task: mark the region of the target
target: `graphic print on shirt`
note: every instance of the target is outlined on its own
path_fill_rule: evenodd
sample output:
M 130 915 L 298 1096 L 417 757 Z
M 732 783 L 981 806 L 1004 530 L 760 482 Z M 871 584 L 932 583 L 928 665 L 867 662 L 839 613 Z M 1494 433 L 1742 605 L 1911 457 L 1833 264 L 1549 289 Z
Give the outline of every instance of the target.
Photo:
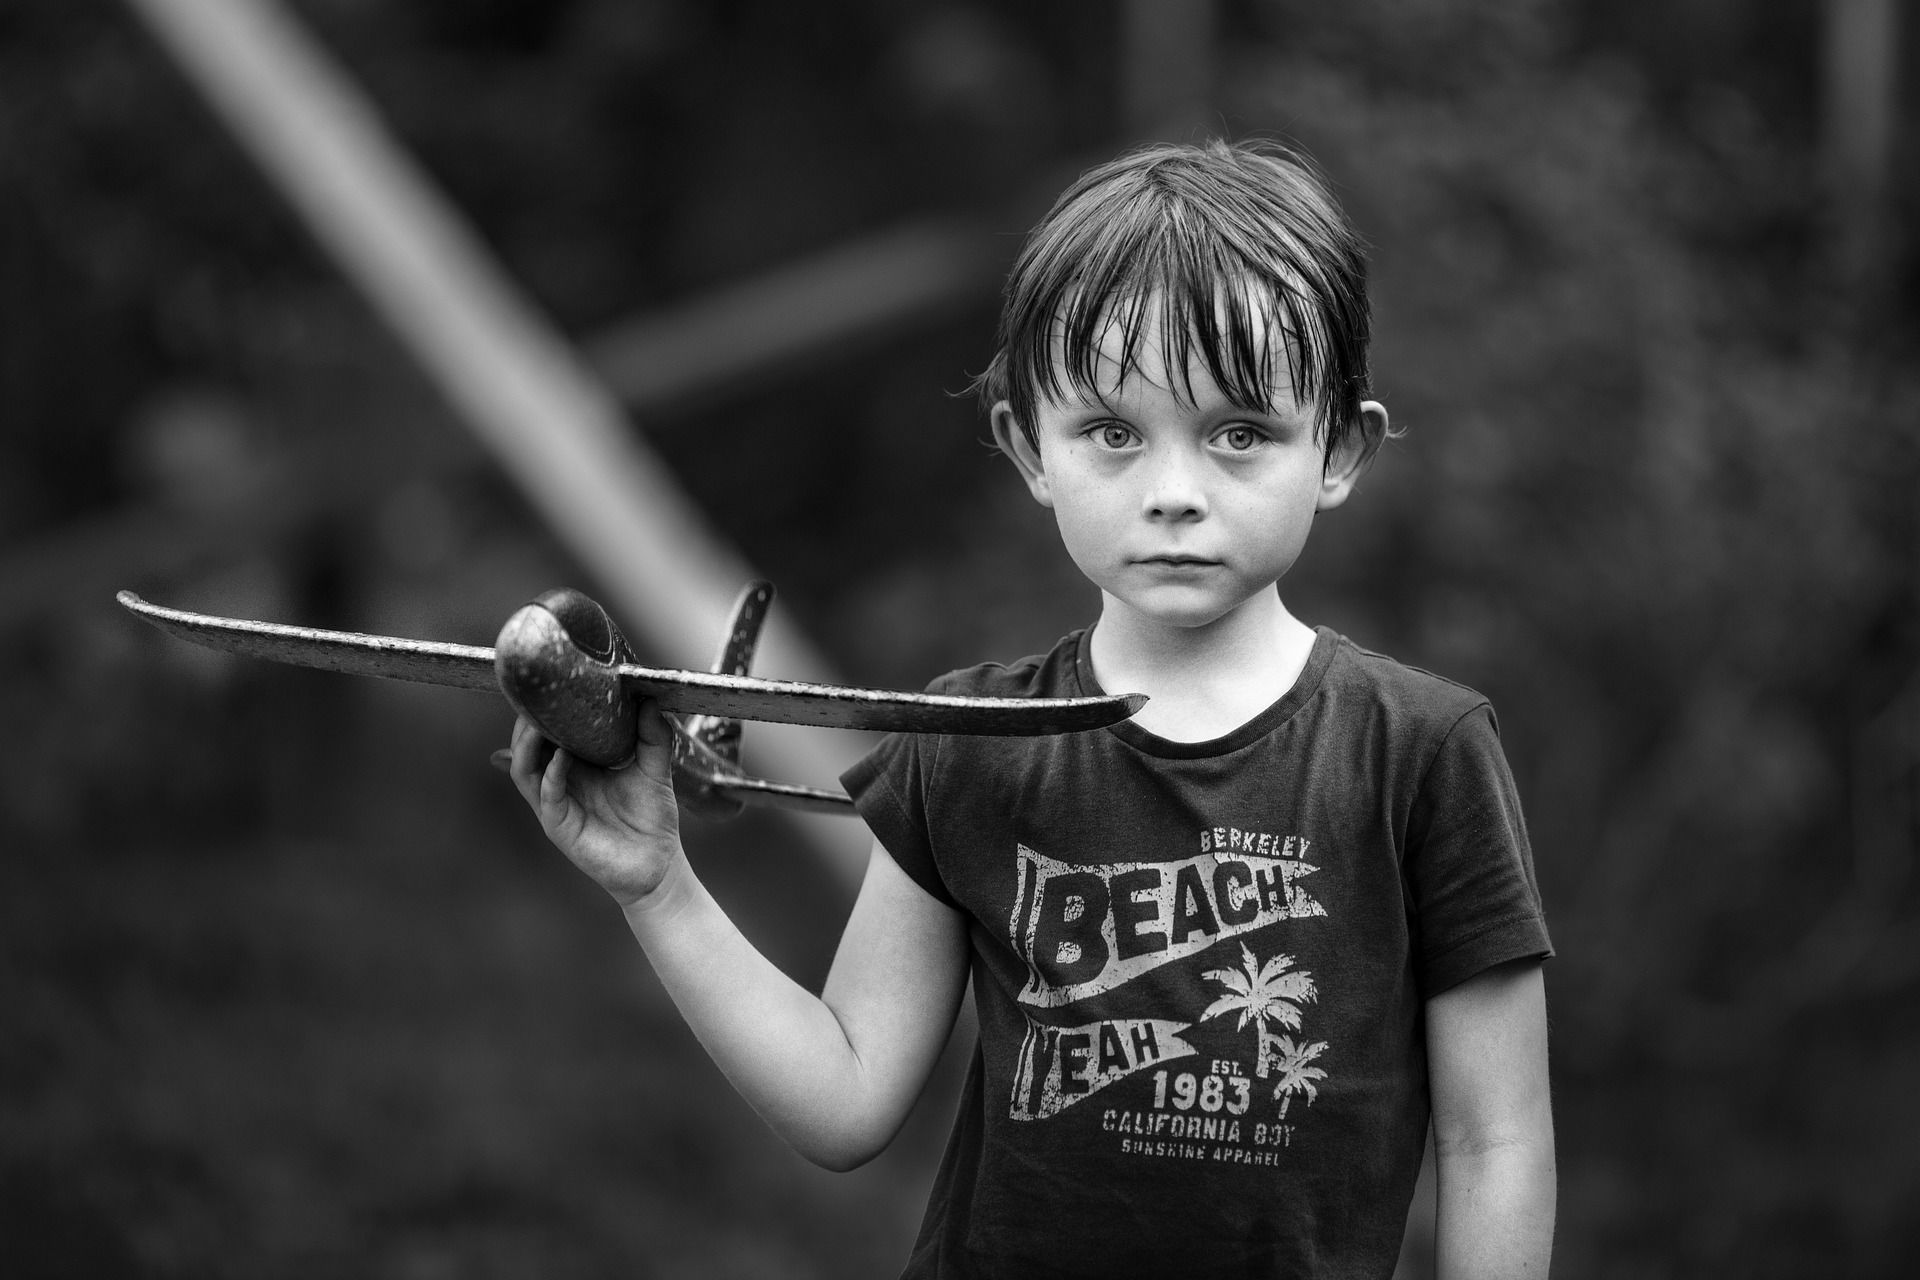
M 1027 962 L 1029 979 L 1016 999 L 1033 1011 L 1016 1067 L 1010 1117 L 1045 1122 L 1133 1077 L 1138 1086 L 1108 1094 L 1101 1125 L 1127 1153 L 1272 1163 L 1293 1135 L 1287 1116 L 1297 1097 L 1311 1104 L 1328 1072 L 1316 1062 L 1329 1046 L 1303 1035 L 1307 1007 L 1319 999 L 1315 979 L 1287 954 L 1258 955 L 1245 937 L 1279 922 L 1327 915 L 1301 883 L 1319 868 L 1305 860 L 1308 840 L 1218 826 L 1201 832 L 1199 855 L 1179 861 L 1070 864 L 1017 845 L 1018 890 L 1009 926 L 1012 943 Z M 1206 967 L 1202 983 L 1139 983 L 1228 940 L 1239 940 L 1236 967 Z M 1141 1001 L 1167 1000 L 1170 992 L 1186 992 L 1186 1009 L 1139 1007 Z M 1071 1015 L 1080 1004 L 1109 1016 L 1077 1021 Z M 1131 1000 L 1128 986 L 1137 983 L 1145 995 Z M 1233 1042 L 1250 1037 L 1250 1053 Z

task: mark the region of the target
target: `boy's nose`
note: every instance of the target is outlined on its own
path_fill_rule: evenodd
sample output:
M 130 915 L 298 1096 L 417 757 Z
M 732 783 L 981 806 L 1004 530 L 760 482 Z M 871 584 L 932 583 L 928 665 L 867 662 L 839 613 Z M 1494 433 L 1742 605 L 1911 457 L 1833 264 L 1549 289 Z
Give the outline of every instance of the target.
M 1199 519 L 1206 514 L 1206 496 L 1192 460 L 1183 457 L 1176 451 L 1170 451 L 1158 460 L 1144 494 L 1144 513 L 1149 519 L 1172 521 Z

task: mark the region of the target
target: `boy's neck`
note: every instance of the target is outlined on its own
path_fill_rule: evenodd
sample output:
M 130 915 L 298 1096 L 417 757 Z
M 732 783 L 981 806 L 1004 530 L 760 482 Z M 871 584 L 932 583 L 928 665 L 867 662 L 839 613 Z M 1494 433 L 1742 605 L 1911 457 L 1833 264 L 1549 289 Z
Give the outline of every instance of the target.
M 1316 633 L 1289 613 L 1276 589 L 1267 590 L 1216 621 L 1201 627 L 1173 626 L 1146 618 L 1110 596 L 1104 600 L 1101 617 L 1090 637 L 1090 656 L 1100 687 L 1110 692 L 1141 692 L 1152 699 L 1134 720 L 1149 732 L 1174 741 L 1205 741 L 1225 735 L 1264 711 L 1293 688 L 1311 653 Z

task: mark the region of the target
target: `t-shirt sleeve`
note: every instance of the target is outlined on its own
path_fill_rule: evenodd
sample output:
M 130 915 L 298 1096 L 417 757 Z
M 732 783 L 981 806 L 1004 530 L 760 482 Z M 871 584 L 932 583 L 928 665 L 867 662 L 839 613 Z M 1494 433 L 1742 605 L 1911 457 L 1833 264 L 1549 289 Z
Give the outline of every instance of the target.
M 956 903 L 941 877 L 935 861 L 931 831 L 928 824 L 926 799 L 939 741 L 936 737 L 896 733 L 887 735 L 876 748 L 842 775 L 841 781 L 869 829 L 903 871 L 940 902 L 952 907 Z
M 1409 816 L 1405 868 L 1417 932 L 1416 961 L 1422 994 L 1429 998 L 1496 965 L 1513 960 L 1553 955 L 1518 796 L 1499 738 L 1491 708 L 1483 703 L 1460 718 L 1440 745 L 1422 781 Z

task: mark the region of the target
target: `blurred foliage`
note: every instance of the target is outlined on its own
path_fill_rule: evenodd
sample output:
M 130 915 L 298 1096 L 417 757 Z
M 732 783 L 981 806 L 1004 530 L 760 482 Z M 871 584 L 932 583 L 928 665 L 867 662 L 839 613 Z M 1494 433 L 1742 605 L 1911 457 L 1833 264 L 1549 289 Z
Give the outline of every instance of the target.
M 0 710 L 10 725 L 0 772 L 0 1242 L 22 1276 L 101 1268 L 157 1274 L 841 1274 L 890 1266 L 911 1227 L 947 1104 L 928 1107 L 896 1163 L 838 1182 L 802 1170 L 727 1097 L 617 928 L 548 858 L 480 761 L 505 722 L 467 699 L 235 667 L 131 635 L 96 582 L 243 612 L 481 642 L 513 603 L 575 572 L 120 6 L 17 0 L 0 12 Z M 1296 138 L 1327 167 L 1376 250 L 1377 390 L 1406 430 L 1288 584 L 1299 612 L 1489 692 L 1522 783 L 1560 957 L 1550 968 L 1562 1174 L 1560 1276 L 1895 1275 L 1916 1251 L 1919 892 L 1913 880 L 1920 688 L 1915 675 L 1920 279 L 1910 238 L 1890 240 L 1868 279 L 1839 270 L 1819 165 L 1819 6 L 1552 0 L 1237 0 L 1219 5 L 1217 124 Z M 921 212 L 977 210 L 1012 236 L 1065 169 L 1115 150 L 1117 7 L 658 0 L 307 0 L 298 7 L 529 292 L 575 335 Z M 956 392 L 988 355 L 984 313 L 641 428 L 844 668 L 872 681 L 914 685 L 949 665 L 1040 649 L 1095 605 Z M 800 975 L 818 977 L 838 929 L 836 894 L 758 844 L 780 830 L 753 824 L 700 831 L 702 858 L 758 936 Z M 1891 225 L 1914 222 L 1912 108 L 1902 116 Z M 202 544 L 178 532 L 208 522 L 247 536 Z

